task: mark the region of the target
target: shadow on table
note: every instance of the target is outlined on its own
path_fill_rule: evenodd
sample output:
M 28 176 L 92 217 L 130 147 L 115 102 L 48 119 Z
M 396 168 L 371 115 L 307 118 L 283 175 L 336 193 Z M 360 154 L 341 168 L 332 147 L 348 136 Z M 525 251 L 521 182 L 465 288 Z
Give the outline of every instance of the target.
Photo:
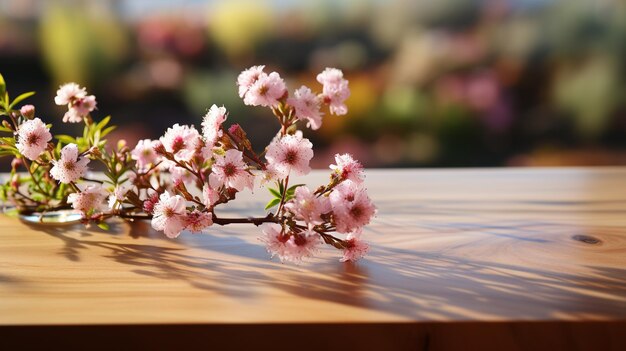
M 243 240 L 236 231 L 220 230 L 220 236 L 210 234 L 192 235 L 179 242 L 145 244 L 153 240 L 170 240 L 151 229 L 148 223 L 140 222 L 130 225 L 130 232 L 125 223 L 113 223 L 110 233 L 97 229 L 71 228 L 80 235 L 67 235 L 67 228 L 42 227 L 37 229 L 63 241 L 64 246 L 59 254 L 74 262 L 81 262 L 81 251 L 96 247 L 107 251 L 106 257 L 125 265 L 135 266 L 132 272 L 165 280 L 181 280 L 194 287 L 242 299 L 254 298 L 261 287 L 269 285 L 302 298 L 331 301 L 336 303 L 376 310 L 413 319 L 468 319 L 475 318 L 500 319 L 568 318 L 556 313 L 565 309 L 586 317 L 599 318 L 605 316 L 626 315 L 626 268 L 580 267 L 592 270 L 584 274 L 577 272 L 556 272 L 552 270 L 488 261 L 479 257 L 460 257 L 453 253 L 400 248 L 383 245 L 374 246 L 370 255 L 360 262 L 343 264 L 328 258 L 316 260 L 301 266 L 283 265 L 269 260 L 263 247 Z M 432 234 L 442 230 L 459 231 L 467 230 L 487 233 L 495 228 L 504 240 L 515 239 L 526 230 L 516 224 L 504 223 L 481 228 L 474 225 L 465 228 L 457 224 L 447 228 L 424 227 L 424 233 Z M 137 244 L 95 237 L 99 235 L 116 237 L 128 233 L 134 238 L 143 238 Z M 188 246 L 216 254 L 191 255 Z M 532 243 L 542 246 L 541 240 Z

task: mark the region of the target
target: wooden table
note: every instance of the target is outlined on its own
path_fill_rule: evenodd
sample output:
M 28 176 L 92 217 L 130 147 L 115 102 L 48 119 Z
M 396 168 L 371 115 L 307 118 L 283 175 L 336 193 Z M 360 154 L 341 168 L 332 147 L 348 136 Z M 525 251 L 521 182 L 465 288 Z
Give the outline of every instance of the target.
M 185 234 L 173 241 L 151 230 L 148 223 L 115 222 L 110 233 L 82 227 L 30 227 L 11 217 L 0 217 L 0 350 L 13 343 L 56 343 L 83 349 L 88 341 L 90 348 L 177 348 L 193 346 L 204 349 L 277 347 L 295 349 L 383 349 L 438 350 L 472 346 L 482 349 L 626 349 L 626 168 L 568 168 L 560 169 L 402 170 L 369 170 L 366 185 L 380 212 L 364 233 L 373 246 L 369 256 L 356 264 L 338 262 L 338 252 L 325 246 L 320 256 L 300 266 L 271 261 L 253 226 L 212 227 L 206 234 Z M 254 199 L 247 194 L 220 215 L 259 215 L 269 195 L 258 189 Z M 326 182 L 328 172 L 315 172 L 303 180 L 313 186 Z

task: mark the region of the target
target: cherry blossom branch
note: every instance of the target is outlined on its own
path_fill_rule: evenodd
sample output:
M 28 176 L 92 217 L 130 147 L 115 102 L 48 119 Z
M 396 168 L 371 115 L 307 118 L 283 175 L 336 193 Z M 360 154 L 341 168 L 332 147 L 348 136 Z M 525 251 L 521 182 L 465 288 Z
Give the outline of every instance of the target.
M 84 177 L 79 178 L 84 181 L 92 182 L 100 184 L 104 184 L 104 181 L 99 180 L 95 179 L 88 178 Z
M 348 113 L 345 101 L 349 95 L 348 83 L 340 70 L 327 68 L 315 78 L 323 87 L 319 95 L 304 85 L 290 94 L 284 81 L 277 72 L 266 73 L 263 66 L 254 66 L 242 72 L 237 79 L 239 93 L 245 105 L 269 107 L 281 126 L 276 135 L 260 155 L 254 151 L 245 131 L 237 124 L 226 129 L 223 124 L 229 115 L 225 107 L 211 106 L 203 118 L 201 131 L 192 125 L 173 124 L 158 140 L 141 139 L 132 150 L 119 140 L 116 147 L 105 149 L 105 137 L 115 126 L 107 126 L 110 116 L 98 121 L 90 116 L 96 105 L 95 97 L 73 82 L 60 87 L 55 98 L 55 104 L 68 107 L 62 119 L 66 123 L 84 123 L 83 136 L 57 135 L 58 143 L 51 142 L 50 126 L 35 116 L 33 105 L 24 105 L 18 112 L 10 110 L 17 102 L 6 101 L 4 80 L 0 78 L 0 115 L 8 114 L 10 121 L 2 121 L 3 131 L 12 131 L 14 138 L 2 139 L 2 154 L 12 154 L 23 160 L 31 178 L 20 179 L 18 174 L 2 188 L 24 214 L 72 208 L 81 213 L 84 224 L 93 223 L 104 229 L 108 228 L 106 220 L 116 217 L 128 220 L 151 220 L 152 227 L 173 239 L 184 231 L 199 232 L 213 225 L 250 224 L 260 227 L 260 240 L 265 243 L 269 252 L 284 261 L 298 262 L 314 254 L 317 245 L 323 242 L 343 251 L 342 261 L 359 259 L 367 250 L 367 244 L 360 239 L 363 227 L 368 224 L 376 211 L 363 186 L 362 166 L 348 154 L 336 156 L 329 183 L 312 190 L 303 184 L 290 185 L 290 177 L 307 175 L 311 170 L 310 163 L 313 156 L 313 144 L 296 128 L 301 120 L 312 130 L 320 128 L 324 111 L 338 116 Z M 260 177 L 267 181 L 276 181 L 280 190 L 268 189 L 274 197 L 266 206 L 266 211 L 277 206 L 277 210 L 262 217 L 220 217 L 215 214 L 216 207 L 235 199 L 238 193 L 255 187 L 255 179 Z M 107 181 L 85 177 L 92 159 L 104 164 Z M 193 184 L 201 190 L 201 194 L 192 194 L 187 188 Z M 60 201 L 54 206 L 49 205 L 50 199 Z M 37 201 L 41 195 L 45 201 Z
M 264 223 L 281 223 L 280 219 L 269 214 L 268 216 L 264 217 L 256 217 L 234 218 L 220 218 L 214 215 L 213 218 L 213 223 L 218 225 L 239 224 L 253 224 L 259 226 Z
M 35 178 L 30 166 L 31 166 L 26 159 L 26 158 L 23 159 L 24 165 L 32 179 L 34 180 Z M 40 182 L 38 181 L 34 181 L 35 186 L 39 189 L 42 195 L 46 195 L 48 194 L 41 186 Z
M 222 226 L 232 224 L 253 224 L 258 226 L 264 223 L 279 223 L 282 221 L 280 219 L 270 214 L 265 217 L 249 217 L 227 218 L 221 218 L 214 215 L 212 219 L 214 224 L 220 225 Z M 133 214 L 122 212 L 117 213 L 108 213 L 103 215 L 108 218 L 114 217 L 118 217 L 126 219 L 130 219 L 151 220 L 153 217 L 153 215 L 147 214 Z
M 242 152 L 245 157 L 246 157 L 257 164 L 261 169 L 261 170 L 265 170 L 266 168 L 265 162 L 261 161 L 259 157 L 255 154 L 253 150 L 249 149 L 242 145 L 240 143 L 236 137 L 227 129 L 225 129 L 224 132 L 235 144 L 236 145 L 238 150 Z
M 15 193 L 20 196 L 27 200 L 33 202 L 31 203 L 39 204 L 38 206 L 44 205 L 43 204 L 43 203 L 39 201 L 35 200 L 31 197 L 27 195 L 22 193 L 18 188 L 16 191 L 15 189 Z

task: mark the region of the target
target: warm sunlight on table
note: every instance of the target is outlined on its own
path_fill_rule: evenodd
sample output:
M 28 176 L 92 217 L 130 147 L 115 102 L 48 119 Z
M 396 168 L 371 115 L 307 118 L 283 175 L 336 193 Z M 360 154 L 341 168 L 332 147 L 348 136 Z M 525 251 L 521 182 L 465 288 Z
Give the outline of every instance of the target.
M 370 171 L 365 183 L 380 212 L 365 233 L 373 248 L 367 257 L 355 264 L 339 263 L 339 254 L 324 246 L 321 256 L 299 266 L 271 261 L 253 226 L 211 227 L 205 234 L 184 233 L 175 241 L 153 231 L 148 223 L 115 222 L 110 233 L 77 225 L 70 227 L 30 227 L 13 218 L 0 217 L 0 343 L 31 335 L 62 338 L 65 325 L 69 334 L 87 330 L 87 335 L 124 333 L 151 336 L 141 342 L 159 342 L 177 333 L 211 336 L 218 331 L 230 335 L 231 346 L 269 342 L 267 338 L 245 339 L 246 331 L 271 335 L 272 326 L 284 324 L 285 330 L 293 330 L 292 338 L 307 334 L 313 345 L 329 346 L 332 334 L 297 331 L 298 326 L 328 331 L 336 328 L 344 334 L 331 345 L 385 345 L 385 349 L 415 347 L 437 349 L 490 342 L 492 346 L 531 348 L 547 333 L 561 333 L 567 345 L 583 345 L 588 341 L 624 344 L 624 336 L 618 337 L 626 315 L 626 168 L 575 169 L 409 170 Z M 255 215 L 267 199 L 260 193 L 245 197 L 229 210 L 233 215 Z M 323 183 L 327 174 L 316 172 L 302 180 Z M 92 330 L 78 327 L 100 326 Z

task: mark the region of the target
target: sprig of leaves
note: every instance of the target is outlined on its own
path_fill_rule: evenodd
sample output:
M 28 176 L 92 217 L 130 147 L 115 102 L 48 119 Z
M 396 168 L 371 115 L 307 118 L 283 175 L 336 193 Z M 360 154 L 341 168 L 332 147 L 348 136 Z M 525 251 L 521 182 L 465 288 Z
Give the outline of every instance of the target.
M 33 91 L 23 93 L 18 96 L 11 102 L 7 89 L 6 91 L 6 83 L 2 75 L 0 73 L 0 115 L 9 115 L 12 111 L 15 106 L 26 99 L 34 95 L 36 93 Z
M 268 188 L 269 192 L 271 193 L 273 197 L 265 206 L 265 210 L 268 210 L 281 203 L 281 199 L 285 203 L 294 198 L 296 188 L 306 184 L 297 184 L 292 186 L 285 190 L 283 181 L 277 181 L 277 185 L 278 189 L 272 188 Z
M 12 126 L 7 120 L 3 120 L 0 126 L 0 132 L 11 133 L 12 136 L 0 137 L 0 157 L 11 156 L 20 157 L 20 153 L 16 147 L 16 142 L 13 134 L 18 125 L 23 122 L 23 117 L 17 116 L 13 113 L 13 108 L 26 99 L 34 95 L 34 91 L 23 93 L 18 96 L 12 101 L 6 88 L 6 83 L 2 75 L 0 73 L 0 116 L 8 116 L 13 123 Z
M 75 138 L 69 135 L 56 135 L 55 138 L 62 144 L 66 145 L 72 143 L 77 145 L 80 152 L 83 152 L 89 149 L 93 146 L 96 146 L 101 149 L 105 147 L 106 141 L 104 138 L 116 128 L 114 125 L 108 126 L 111 116 L 107 116 L 97 123 L 91 123 L 86 125 L 83 132 L 83 136 Z

